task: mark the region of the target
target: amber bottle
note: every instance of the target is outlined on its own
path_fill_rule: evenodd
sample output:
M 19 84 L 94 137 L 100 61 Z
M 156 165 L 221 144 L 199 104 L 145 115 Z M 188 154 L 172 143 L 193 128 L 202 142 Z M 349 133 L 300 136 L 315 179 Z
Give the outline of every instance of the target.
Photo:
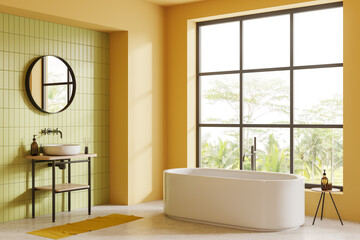
M 324 190 L 328 190 L 328 178 L 326 176 L 325 169 L 323 175 L 323 176 L 321 180 L 321 189 Z
M 36 143 L 36 139 L 35 137 L 36 135 L 33 136 L 33 141 L 31 145 L 31 155 L 33 156 L 37 156 L 38 154 L 38 144 Z

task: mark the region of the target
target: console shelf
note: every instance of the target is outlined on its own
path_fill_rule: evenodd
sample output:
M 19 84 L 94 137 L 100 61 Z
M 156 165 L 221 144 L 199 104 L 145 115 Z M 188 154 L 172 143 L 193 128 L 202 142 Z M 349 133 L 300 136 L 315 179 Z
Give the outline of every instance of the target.
M 26 156 L 26 158 L 32 160 L 32 217 L 35 218 L 35 192 L 41 190 L 48 191 L 52 191 L 52 221 L 55 222 L 55 193 L 63 193 L 67 192 L 68 200 L 68 211 L 72 210 L 71 209 L 71 192 L 79 190 L 88 190 L 88 214 L 91 215 L 91 157 L 96 157 L 98 154 L 77 154 L 79 155 L 63 156 Z M 52 184 L 44 186 L 35 186 L 35 163 L 47 163 L 48 167 L 52 167 Z M 71 183 L 71 164 L 76 163 L 84 163 L 84 162 L 88 163 L 88 185 Z M 56 174 L 55 167 L 67 164 L 68 177 L 67 182 L 59 184 L 55 184 Z M 86 160 L 83 159 L 86 158 Z
M 55 192 L 58 193 L 70 191 L 81 190 L 85 189 L 89 189 L 91 187 L 88 185 L 77 184 L 69 183 L 64 183 L 62 184 L 56 184 L 55 187 Z M 45 186 L 35 187 L 36 190 L 39 190 L 52 191 L 52 185 L 49 185 Z
M 84 158 L 95 157 L 98 155 L 96 154 L 79 154 L 75 155 L 59 156 L 49 156 L 45 155 L 41 156 L 26 156 L 26 159 L 31 159 L 41 161 L 46 161 L 63 160 L 69 159 Z

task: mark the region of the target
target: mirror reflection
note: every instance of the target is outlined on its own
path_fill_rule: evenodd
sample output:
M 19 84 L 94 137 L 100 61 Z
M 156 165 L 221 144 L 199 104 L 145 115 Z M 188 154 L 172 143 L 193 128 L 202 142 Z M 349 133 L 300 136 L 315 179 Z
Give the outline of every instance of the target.
M 74 97 L 76 88 L 76 83 L 74 74 L 69 64 L 64 60 L 58 57 L 52 56 L 44 56 L 36 59 L 30 66 L 26 75 L 26 88 L 29 99 L 36 108 L 44 112 L 51 113 L 56 113 L 65 110 L 71 103 Z

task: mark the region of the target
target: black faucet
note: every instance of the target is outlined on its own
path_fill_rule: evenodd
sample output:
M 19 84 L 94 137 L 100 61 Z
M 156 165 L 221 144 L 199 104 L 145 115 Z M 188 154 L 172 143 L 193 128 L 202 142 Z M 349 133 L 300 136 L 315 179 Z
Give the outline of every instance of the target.
M 62 132 L 57 128 L 53 130 L 54 129 L 48 128 L 47 129 L 45 128 L 41 130 L 41 133 L 44 134 L 48 134 L 48 135 L 52 133 L 55 134 L 56 132 L 56 134 L 60 133 L 60 138 L 62 138 Z
M 242 158 L 243 163 L 245 161 L 245 157 L 247 156 L 251 156 L 251 169 L 252 171 L 256 171 L 256 137 L 254 137 L 254 145 L 251 146 L 251 153 L 249 154 L 244 154 Z

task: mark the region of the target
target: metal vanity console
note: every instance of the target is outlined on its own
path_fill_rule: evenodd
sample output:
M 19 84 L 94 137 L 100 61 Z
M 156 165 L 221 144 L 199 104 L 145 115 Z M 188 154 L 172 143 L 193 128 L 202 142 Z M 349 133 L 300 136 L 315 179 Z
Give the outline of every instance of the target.
M 61 193 L 68 192 L 68 211 L 71 211 L 71 191 L 83 190 L 88 189 L 88 214 L 91 215 L 91 157 L 96 157 L 98 154 L 77 154 L 79 155 L 63 156 L 26 156 L 26 158 L 32 160 L 32 218 L 35 218 L 35 192 L 38 190 L 52 191 L 52 221 L 55 222 L 55 193 Z M 52 169 L 52 184 L 45 186 L 35 186 L 35 163 L 47 163 Z M 81 163 L 86 161 L 88 164 L 88 185 L 78 184 L 71 183 L 71 163 Z M 63 164 L 68 164 L 68 182 L 60 184 L 55 184 L 55 178 L 56 180 L 55 171 L 55 166 L 65 165 Z M 88 158 L 85 160 L 79 160 L 79 158 Z

